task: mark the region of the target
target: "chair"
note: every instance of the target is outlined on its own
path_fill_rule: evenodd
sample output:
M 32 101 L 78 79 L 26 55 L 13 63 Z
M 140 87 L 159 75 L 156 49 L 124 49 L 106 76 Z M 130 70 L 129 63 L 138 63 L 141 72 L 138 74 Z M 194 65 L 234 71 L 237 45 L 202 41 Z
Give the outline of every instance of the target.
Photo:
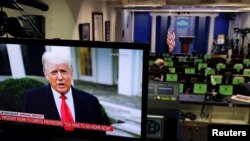
M 178 62 L 186 62 L 187 61 L 187 57 L 179 57 L 178 60 Z
M 223 83 L 223 79 L 224 79 L 226 78 L 222 75 L 212 75 L 208 76 L 208 77 L 210 81 L 207 82 L 209 82 L 213 85 L 223 84 L 221 83 Z
M 210 91 L 211 87 L 211 84 L 207 83 L 193 83 L 193 89 L 192 87 L 193 91 L 193 94 L 201 94 L 205 95 L 206 93 Z
M 173 67 L 174 66 L 174 62 L 172 61 L 164 61 L 168 67 Z
M 202 68 L 207 68 L 208 66 L 208 64 L 206 63 L 198 63 L 198 68 L 199 72 Z
M 174 67 L 169 67 L 168 70 L 169 68 L 169 73 L 176 73 L 176 68 Z
M 215 73 L 216 75 L 215 70 L 214 68 L 209 68 L 211 67 L 205 69 L 205 77 L 209 75 L 214 75 Z
M 245 78 L 241 76 L 234 76 L 232 79 L 232 84 L 236 85 L 239 84 L 245 83 Z
M 204 57 L 204 61 L 208 61 L 206 60 L 211 59 L 211 55 L 209 54 L 205 54 Z
M 225 96 L 232 96 L 234 93 L 234 85 L 230 84 L 220 84 L 222 85 L 218 85 L 218 87 L 217 92 L 222 95 Z
M 171 57 L 168 57 L 164 58 L 165 63 L 166 62 L 170 62 L 171 61 L 172 62 L 173 61 Z
M 149 66 L 152 66 L 155 62 L 156 61 L 150 60 L 149 62 Z
M 184 70 L 184 74 L 195 74 L 196 72 L 196 68 L 194 67 L 186 67 Z
M 194 60 L 194 64 L 201 63 L 203 62 L 203 59 L 199 58 L 195 58 Z
M 216 70 L 218 73 L 221 69 L 225 69 L 226 68 L 226 64 L 222 63 L 218 63 L 216 66 Z
M 249 67 L 250 65 L 250 59 L 245 59 L 244 58 L 243 63 L 245 67 Z
M 243 71 L 243 75 L 246 76 L 250 77 L 250 69 L 244 69 Z
M 166 75 L 166 81 L 173 82 L 178 82 L 178 74 L 173 73 L 169 73 L 167 74 Z
M 233 68 L 237 70 L 237 72 L 241 72 L 239 71 L 242 70 L 244 67 L 242 63 L 237 63 L 233 65 Z

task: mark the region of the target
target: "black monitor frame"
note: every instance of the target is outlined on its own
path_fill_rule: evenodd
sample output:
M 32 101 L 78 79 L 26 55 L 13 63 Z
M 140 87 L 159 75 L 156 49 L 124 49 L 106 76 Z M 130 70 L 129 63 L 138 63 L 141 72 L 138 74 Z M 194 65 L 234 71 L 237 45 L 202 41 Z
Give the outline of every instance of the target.
M 49 45 L 73 47 L 80 47 L 109 48 L 130 49 L 134 50 L 135 49 L 142 50 L 143 54 L 142 59 L 143 59 L 142 74 L 142 103 L 141 108 L 142 106 L 141 125 L 141 138 L 134 138 L 118 136 L 107 136 L 104 140 L 114 140 L 127 141 L 136 140 L 141 141 L 146 140 L 146 131 L 147 109 L 147 94 L 148 90 L 146 89 L 148 86 L 148 62 L 149 58 L 149 53 L 150 45 L 147 43 L 136 43 L 114 42 L 90 41 L 69 40 L 51 39 L 27 39 L 5 38 L 0 38 L 0 44 L 19 44 L 38 45 L 36 44 L 43 45 Z M 5 122 L 0 122 L 0 127 L 1 133 L 7 133 L 7 135 L 12 136 L 19 135 L 23 136 L 27 140 L 32 136 L 44 138 L 44 137 L 61 138 L 79 139 L 94 140 L 98 140 L 98 137 L 90 137 L 82 136 L 81 133 L 70 132 L 54 130 L 51 130 L 47 128 L 37 128 L 36 126 L 24 123 L 15 123 L 7 121 Z

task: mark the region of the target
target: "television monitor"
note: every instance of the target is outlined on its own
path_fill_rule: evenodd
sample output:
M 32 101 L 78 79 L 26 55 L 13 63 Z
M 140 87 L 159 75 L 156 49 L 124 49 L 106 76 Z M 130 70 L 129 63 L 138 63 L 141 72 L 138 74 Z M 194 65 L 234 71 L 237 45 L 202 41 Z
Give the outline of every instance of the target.
M 170 73 L 166 74 L 166 81 L 168 81 L 177 82 L 178 80 L 178 74 L 173 73 Z
M 148 83 L 147 74 L 148 63 L 149 48 L 149 44 L 143 43 L 132 43 L 89 41 L 40 39 L 26 39 L 0 38 L 0 43 L 1 55 L 0 65 L 3 61 L 5 69 L 10 71 L 9 75 L 4 74 L 0 74 L 0 130 L 14 136 L 14 134 L 19 134 L 28 138 L 29 136 L 60 138 L 71 138 L 87 140 L 118 140 L 146 140 L 147 100 Z M 47 100 L 60 94 L 49 85 L 47 79 L 49 74 L 61 80 L 66 74 L 63 68 L 66 64 L 56 67 L 51 73 L 47 73 L 46 78 L 44 77 L 41 57 L 44 52 L 53 52 L 62 55 L 70 56 L 72 60 L 71 73 L 66 75 L 71 77 L 73 81 L 69 81 L 69 87 L 71 84 L 72 100 L 70 108 L 74 107 L 72 111 L 72 116 L 75 122 L 61 122 L 60 117 L 59 107 L 54 100 Z M 23 101 L 24 92 L 30 88 L 40 90 L 40 99 L 35 99 L 36 94 L 32 94 L 29 100 L 35 104 L 38 110 L 31 106 L 27 107 L 34 112 L 24 112 L 22 107 L 27 104 Z M 87 102 L 96 107 L 94 111 L 90 109 L 94 108 L 89 105 L 82 109 L 75 105 L 86 105 L 84 101 L 83 92 L 93 99 Z M 65 85 L 62 81 L 55 84 L 59 87 L 63 89 Z M 74 131 L 64 130 L 63 125 L 73 128 Z M 96 123 L 92 120 L 96 119 L 101 122 Z M 70 59 L 67 58 L 67 64 Z
M 194 83 L 193 86 L 193 94 L 204 94 L 208 92 L 208 84 L 206 83 Z
M 230 84 L 222 84 L 220 85 L 219 86 L 219 94 L 226 96 L 230 96 L 233 95 L 234 90 L 234 86 Z
M 148 87 L 149 86 L 151 90 L 153 87 L 154 91 L 149 92 L 149 96 L 150 98 L 154 97 L 153 98 L 157 96 L 163 96 L 163 97 L 165 96 L 178 97 L 179 93 L 179 83 L 177 82 L 171 82 L 155 81 L 149 81 Z

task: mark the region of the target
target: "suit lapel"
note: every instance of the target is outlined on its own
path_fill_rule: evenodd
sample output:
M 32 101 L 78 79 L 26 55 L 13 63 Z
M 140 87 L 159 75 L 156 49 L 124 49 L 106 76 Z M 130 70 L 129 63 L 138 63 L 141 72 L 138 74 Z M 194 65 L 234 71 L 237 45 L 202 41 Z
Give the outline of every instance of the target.
M 52 92 L 51 87 L 49 84 L 46 89 L 45 97 L 44 101 L 45 99 L 44 103 L 47 103 L 43 106 L 45 106 L 45 118 L 51 119 L 60 120 L 60 117 L 56 106 Z

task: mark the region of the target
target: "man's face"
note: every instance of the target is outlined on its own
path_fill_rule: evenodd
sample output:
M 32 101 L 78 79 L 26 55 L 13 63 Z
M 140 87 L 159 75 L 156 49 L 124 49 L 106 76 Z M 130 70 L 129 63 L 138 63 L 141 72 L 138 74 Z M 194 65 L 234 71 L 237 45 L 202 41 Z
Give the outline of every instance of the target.
M 64 94 L 68 92 L 71 86 L 72 74 L 72 72 L 68 65 L 64 64 L 48 64 L 46 69 L 44 73 L 46 77 L 46 78 L 49 82 L 52 87 L 53 88 L 58 92 L 62 94 Z

